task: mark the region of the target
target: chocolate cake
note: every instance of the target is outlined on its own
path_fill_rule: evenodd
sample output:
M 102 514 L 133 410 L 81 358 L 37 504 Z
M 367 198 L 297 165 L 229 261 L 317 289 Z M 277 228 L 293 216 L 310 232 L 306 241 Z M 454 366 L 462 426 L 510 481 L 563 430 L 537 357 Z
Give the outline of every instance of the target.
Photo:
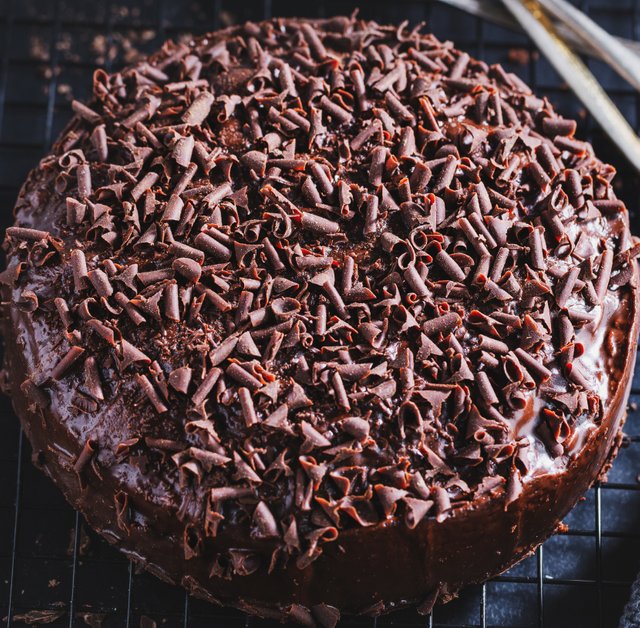
M 6 239 L 7 267 L 3 274 L 5 373 L 14 403 L 39 465 L 99 533 L 153 573 L 215 603 L 309 625 L 334 626 L 341 612 L 378 614 L 412 602 L 424 613 L 468 584 L 482 581 L 508 568 L 547 538 L 615 454 L 624 417 L 638 332 L 637 270 L 627 211 L 612 189 L 614 169 L 598 160 L 589 144 L 574 137 L 576 122 L 561 117 L 515 75 L 477 60 L 421 30 L 342 17 L 320 21 L 277 20 L 234 27 L 181 44 L 169 42 L 147 60 L 113 75 L 97 70 L 90 103 L 73 102 L 75 117 L 23 186 Z

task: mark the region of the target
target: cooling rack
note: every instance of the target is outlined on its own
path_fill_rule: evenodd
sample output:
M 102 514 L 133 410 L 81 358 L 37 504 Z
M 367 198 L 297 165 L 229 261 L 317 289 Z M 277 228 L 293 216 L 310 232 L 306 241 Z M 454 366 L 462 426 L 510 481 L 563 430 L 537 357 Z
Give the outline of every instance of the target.
M 632 209 L 638 207 L 639 178 L 590 121 L 575 98 L 562 85 L 548 63 L 538 57 L 527 38 L 438 3 L 401 0 L 391 2 L 323 0 L 303 3 L 286 0 L 137 0 L 90 1 L 84 0 L 0 0 L 0 228 L 8 226 L 19 185 L 70 117 L 70 99 L 88 97 L 94 67 L 116 68 L 157 47 L 166 37 L 179 38 L 240 21 L 290 15 L 318 17 L 350 12 L 359 5 L 362 17 L 394 22 L 427 20 L 429 29 L 491 63 L 500 62 L 553 102 L 563 114 L 580 120 L 580 134 L 593 142 L 599 155 L 619 168 L 618 193 Z M 30 464 L 30 448 L 5 397 L 0 398 L 0 616 L 8 628 L 39 617 L 54 626 L 161 627 L 266 628 L 275 624 L 201 602 L 145 573 L 138 573 L 131 563 L 85 527 L 81 517 L 68 506 L 53 485 Z M 381 627 L 607 627 L 616 626 L 640 562 L 640 365 L 634 380 L 626 431 L 628 436 L 606 483 L 595 485 L 567 518 L 568 531 L 551 538 L 533 555 L 496 580 L 464 590 L 459 599 L 437 609 L 426 619 L 411 609 L 380 618 L 345 619 L 341 626 Z M 640 40 L 640 0 L 579 1 L 577 5 L 616 35 Z M 640 126 L 640 97 L 602 63 L 587 61 L 632 125 Z M 635 232 L 640 234 L 640 214 L 632 214 Z

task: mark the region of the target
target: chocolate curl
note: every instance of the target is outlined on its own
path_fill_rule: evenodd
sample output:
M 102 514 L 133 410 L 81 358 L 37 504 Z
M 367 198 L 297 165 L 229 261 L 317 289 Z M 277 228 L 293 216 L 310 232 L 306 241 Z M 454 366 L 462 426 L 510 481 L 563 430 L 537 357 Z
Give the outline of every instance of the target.
M 317 215 L 307 212 L 300 212 L 293 218 L 300 223 L 301 227 L 310 231 L 321 234 L 326 235 L 336 234 L 340 231 L 340 227 L 338 223 Z
M 366 204 L 365 223 L 363 233 L 366 235 L 371 235 L 377 232 L 378 206 L 379 204 L 378 197 L 374 195 L 368 195 Z
M 178 257 L 187 257 L 201 264 L 204 262 L 205 258 L 203 251 L 180 242 L 173 242 L 170 247 L 171 252 Z
M 102 162 L 107 162 L 108 158 L 108 140 L 106 132 L 105 125 L 102 124 L 95 127 L 91 134 L 90 138 L 96 152 L 98 160 Z
M 440 595 L 441 590 L 445 588 L 443 584 L 439 584 L 416 608 L 417 612 L 421 615 L 426 616 L 431 614 L 437 602 Z
M 92 195 L 92 183 L 90 167 L 88 163 L 81 163 L 76 168 L 76 172 L 78 191 L 79 197 L 83 200 Z
M 258 380 L 246 370 L 237 363 L 234 362 L 228 366 L 225 372 L 226 374 L 241 385 L 246 387 L 253 391 L 258 390 L 262 385 L 260 381 Z
M 362 69 L 359 67 L 355 67 L 350 72 L 350 76 L 352 80 L 358 106 L 360 112 L 364 112 L 369 110 L 370 104 L 366 96 L 366 89 L 364 81 L 364 75 Z
M 274 538 L 279 536 L 278 527 L 274 516 L 269 508 L 264 501 L 260 501 L 254 511 L 252 522 L 252 536 L 259 539 Z
M 321 109 L 331 116 L 335 123 L 340 124 L 347 124 L 353 121 L 353 117 L 352 113 L 344 109 L 332 101 L 326 96 L 322 96 L 319 102 L 319 105 Z
M 169 385 L 175 390 L 183 394 L 187 394 L 192 375 L 192 369 L 189 367 L 181 367 L 176 369 L 175 369 L 169 374 L 168 381 Z
M 413 126 L 415 125 L 416 121 L 415 117 L 411 110 L 401 102 L 396 94 L 395 94 L 390 90 L 385 92 L 385 103 L 393 114 L 402 121 L 408 123 Z
M 249 331 L 242 334 L 238 339 L 236 347 L 237 352 L 242 355 L 246 356 L 257 357 L 261 357 L 261 353 L 254 341 Z
M 79 101 L 73 100 L 71 104 L 72 109 L 74 113 L 84 120 L 92 124 L 98 124 L 101 120 L 101 116 L 95 111 L 86 105 Z
M 614 255 L 612 250 L 606 248 L 601 255 L 598 275 L 594 286 L 598 301 L 598 303 L 602 303 L 606 295 L 610 280 L 613 264 Z
M 459 163 L 458 159 L 452 155 L 448 155 L 446 160 L 439 173 L 434 184 L 433 190 L 434 194 L 438 194 L 446 189 L 452 182 Z
M 348 318 L 348 313 L 346 307 L 342 298 L 333 284 L 327 280 L 322 286 L 327 295 L 329 300 L 336 310 L 340 316 L 340 317 L 344 319 Z
M 136 381 L 142 390 L 151 402 L 158 414 L 162 414 L 168 411 L 168 408 L 161 399 L 149 380 L 144 374 L 136 374 Z
M 101 401 L 104 400 L 104 396 L 97 363 L 93 356 L 90 356 L 85 359 L 84 366 L 84 387 L 90 396 L 97 401 Z
M 403 500 L 405 507 L 405 523 L 409 529 L 415 529 L 418 525 L 430 511 L 434 504 L 433 500 L 418 499 L 411 497 L 404 497 Z
M 478 390 L 484 401 L 489 405 L 498 405 L 499 400 L 491 383 L 486 372 L 484 371 L 478 371 L 476 374 L 476 381 L 478 388 Z
M 342 378 L 339 372 L 337 371 L 332 374 L 332 383 L 337 403 L 343 410 L 348 411 L 351 407 L 350 401 L 346 392 Z
M 317 60 L 322 61 L 328 56 L 327 51 L 318 34 L 314 28 L 310 24 L 302 22 L 300 26 L 300 29 L 313 55 Z
M 452 312 L 442 316 L 430 319 L 423 323 L 422 328 L 423 333 L 427 336 L 431 336 L 440 333 L 444 335 L 454 330 L 454 329 L 462 324 L 462 318 L 457 314 Z
M 368 421 L 359 417 L 350 417 L 343 420 L 341 424 L 342 429 L 348 434 L 360 442 L 366 441 L 369 436 L 370 430 L 370 426 Z
M 489 256 L 489 251 L 477 232 L 466 217 L 463 217 L 458 220 L 458 226 L 464 234 L 466 238 L 480 256 Z
M 419 161 L 415 166 L 413 171 L 409 179 L 411 193 L 416 194 L 424 193 L 432 177 L 432 173 L 429 167 L 425 164 Z M 433 224 L 432 227 L 435 228 L 438 224 Z
M 485 350 L 497 354 L 507 354 L 510 350 L 509 346 L 505 343 L 495 338 L 492 338 L 481 334 L 479 336 L 478 349 Z
M 70 255 L 71 265 L 74 282 L 74 287 L 77 292 L 82 291 L 87 285 L 88 273 L 86 259 L 84 252 L 80 249 L 74 249 Z
M 534 228 L 529 235 L 530 256 L 532 267 L 537 270 L 543 270 L 546 268 L 544 251 L 543 250 L 541 234 L 539 229 Z
M 416 145 L 414 129 L 410 127 L 404 127 L 401 132 L 400 142 L 398 146 L 398 157 L 402 159 L 404 158 L 408 158 L 415 154 L 417 150 Z
M 176 282 L 172 281 L 166 285 L 163 292 L 164 306 L 164 313 L 166 318 L 172 321 L 177 322 L 181 321 L 180 312 L 178 286 Z
M 77 346 L 72 346 L 68 351 L 58 362 L 51 372 L 51 378 L 56 381 L 60 381 L 68 371 L 81 357 L 85 352 L 84 348 Z
M 519 470 L 514 468 L 511 473 L 507 481 L 507 484 L 505 496 L 505 512 L 509 505 L 518 499 L 518 498 L 522 493 L 523 487 Z
M 576 129 L 576 124 L 575 120 L 567 119 L 559 117 L 554 118 L 546 117 L 542 121 L 542 128 L 544 133 L 549 137 L 562 136 L 573 136 Z
M 219 203 L 227 197 L 234 193 L 230 183 L 226 182 L 216 187 L 202 199 L 202 202 L 210 207 L 212 207 Z
M 333 195 L 334 191 L 334 186 L 324 167 L 320 163 L 313 161 L 309 166 L 312 174 L 320 187 L 322 193 L 329 197 Z M 298 209 L 286 199 L 289 204 L 289 209 L 295 212 Z
M 135 123 L 134 127 L 135 131 L 145 138 L 150 145 L 157 149 L 161 149 L 162 145 L 156 136 L 140 121 Z
M 550 180 L 549 176 L 538 162 L 532 161 L 527 166 L 527 171 L 538 187 L 542 192 L 546 192 L 549 188 Z
M 307 176 L 302 184 L 301 191 L 305 199 L 311 206 L 315 207 L 322 204 L 322 198 L 318 189 L 312 178 L 309 176 Z
M 379 186 L 382 182 L 384 172 L 384 168 L 387 154 L 387 149 L 382 146 L 376 146 L 371 153 L 371 163 L 369 171 L 369 183 L 375 187 Z
M 172 151 L 172 156 L 176 163 L 184 168 L 188 167 L 191 162 L 191 159 L 195 144 L 195 138 L 191 135 L 180 138 L 175 144 Z
M 80 486 L 83 490 L 86 486 L 86 483 L 83 478 L 83 471 L 98 451 L 98 443 L 96 439 L 90 437 L 86 440 L 84 445 L 73 466 L 75 472 L 78 477 L 80 484 Z
M 187 187 L 193 178 L 197 170 L 197 165 L 194 163 L 190 163 L 187 167 L 175 186 L 172 193 L 178 196 L 183 195 L 187 196 Z M 193 192 L 197 188 L 193 188 L 188 192 Z M 206 173 L 209 170 L 205 169 Z M 196 143 L 196 148 L 198 145 Z
M 449 75 L 450 79 L 458 79 L 462 78 L 465 73 L 470 60 L 470 58 L 468 54 L 462 51 L 452 66 Z
M 149 172 L 139 181 L 137 183 L 131 191 L 130 194 L 135 203 L 148 191 L 156 184 L 159 178 L 159 174 L 155 172 Z
M 67 224 L 70 226 L 78 225 L 82 223 L 85 217 L 87 207 L 85 203 L 83 203 L 72 197 L 66 197 L 66 216 Z M 37 238 L 40 239 L 44 239 L 48 234 L 45 232 L 41 232 L 45 234 L 43 238 Z M 7 235 L 9 235 L 9 230 L 7 230 Z
M 498 245 L 503 246 L 506 244 L 506 233 L 497 230 L 495 226 L 499 223 L 506 223 L 506 221 L 498 220 L 491 220 L 491 216 L 484 219 L 479 213 L 473 213 L 468 216 L 469 223 L 472 225 L 479 235 L 483 236 L 486 244 L 489 249 L 495 249 Z M 487 224 L 491 227 L 491 231 L 487 228 Z
M 106 273 L 100 269 L 95 269 L 88 272 L 87 277 L 100 297 L 110 297 L 114 291 L 113 287 Z
M 369 125 L 365 127 L 351 140 L 350 144 L 352 151 L 359 151 L 365 144 L 369 140 L 375 135 L 382 133 L 382 126 L 379 120 L 375 119 Z
M 319 628 L 336 628 L 340 619 L 340 611 L 334 607 L 323 603 L 314 606 L 311 608 L 311 612 Z
M 409 57 L 418 62 L 419 65 L 428 71 L 435 72 L 442 72 L 442 67 L 429 57 L 427 53 L 422 52 L 412 47 L 409 50 Z M 429 126 L 432 130 L 438 130 L 434 117 L 433 122 L 435 123 Z M 419 100 L 425 100 L 429 106 L 431 105 L 426 96 Z M 433 118 L 433 111 L 432 116 Z
M 463 283 L 467 277 L 461 267 L 457 263 L 443 248 L 436 255 L 434 259 L 450 278 Z
M 551 371 L 544 366 L 541 361 L 535 358 L 521 348 L 517 348 L 514 352 L 523 365 L 530 371 L 538 376 L 539 379 L 544 382 L 549 380 L 551 377 Z
M 274 271 L 278 272 L 282 271 L 286 268 L 284 264 L 280 258 L 278 253 L 272 243 L 269 239 L 265 237 L 262 241 L 263 247 L 263 251 L 269 263 L 272 267 Z
M 385 518 L 391 518 L 397 509 L 397 502 L 401 500 L 407 496 L 407 491 L 405 490 L 379 484 L 375 484 L 374 488 L 376 496 L 383 510 Z
M 431 292 L 418 272 L 413 264 L 404 271 L 403 275 L 407 283 L 415 292 L 418 297 L 423 298 L 428 298 L 431 296 Z
M 197 248 L 207 253 L 215 259 L 224 262 L 231 260 L 232 253 L 230 249 L 226 246 L 206 233 L 201 232 L 194 238 L 194 243 Z
M 8 227 L 5 233 L 7 237 L 16 240 L 25 240 L 28 242 L 37 242 L 40 240 L 48 240 L 51 234 L 47 231 L 42 231 L 39 229 L 31 229 L 27 227 Z
M 214 101 L 214 95 L 210 92 L 205 91 L 200 93 L 194 100 L 182 116 L 182 120 L 189 126 L 199 126 L 205 121 L 209 114 Z
M 255 491 L 251 488 L 245 487 L 223 486 L 225 487 L 212 488 L 210 491 L 210 499 L 212 503 L 224 502 L 230 500 L 242 499 L 253 495 Z
M 221 296 L 212 290 L 208 288 L 206 288 L 200 284 L 196 284 L 195 288 L 199 293 L 203 294 L 207 301 L 220 311 L 223 312 L 229 311 L 233 306 Z
M 571 381 L 578 386 L 587 390 L 591 389 L 591 384 L 581 365 L 575 362 L 568 362 L 566 365 L 565 370 L 570 381 Z
M 289 408 L 287 403 L 283 403 L 266 418 L 262 423 L 264 425 L 272 428 L 290 433 L 292 432 L 291 426 L 288 420 L 288 416 Z
M 215 348 L 210 352 L 209 357 L 212 366 L 216 367 L 227 359 L 232 354 L 238 343 L 239 339 L 237 336 L 230 336 L 224 340 Z
M 436 513 L 436 521 L 441 522 L 447 518 L 448 513 L 451 509 L 451 503 L 447 490 L 439 486 L 435 486 L 432 490 L 434 498 Z
M 54 298 L 54 304 L 65 330 L 68 330 L 72 323 L 72 318 L 67 302 L 63 299 L 59 297 Z
M 503 302 L 507 302 L 512 300 L 512 296 L 510 293 L 503 289 L 490 279 L 481 275 L 479 275 L 478 279 L 480 283 L 482 283 L 484 289 L 492 298 Z
M 188 282 L 195 283 L 199 281 L 202 271 L 201 265 L 196 261 L 188 257 L 176 258 L 172 263 L 172 267 L 177 274 L 183 276 Z
M 574 266 L 567 271 L 563 276 L 556 287 L 556 302 L 559 307 L 563 308 L 572 294 L 580 273 L 580 267 Z
M 265 175 L 268 157 L 267 154 L 260 151 L 253 150 L 243 154 L 240 158 L 240 162 L 259 177 L 263 177 Z
M 496 254 L 491 268 L 491 272 L 489 277 L 493 282 L 498 282 L 502 276 L 504 269 L 505 265 L 510 254 L 509 249 L 505 247 L 501 247 Z
M 238 395 L 244 420 L 247 427 L 259 423 L 255 410 L 251 394 L 248 388 L 244 387 L 240 387 L 238 390 Z
M 192 400 L 193 406 L 199 406 L 204 403 L 209 394 L 219 379 L 222 373 L 221 369 L 213 367 L 215 368 L 210 369 L 194 393 Z

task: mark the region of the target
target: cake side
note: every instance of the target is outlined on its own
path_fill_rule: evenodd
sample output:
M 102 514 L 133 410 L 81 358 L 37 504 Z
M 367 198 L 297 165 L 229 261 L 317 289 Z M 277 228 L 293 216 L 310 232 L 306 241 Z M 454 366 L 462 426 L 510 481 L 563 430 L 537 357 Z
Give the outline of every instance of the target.
M 637 275 L 626 210 L 611 188 L 613 170 L 595 157 L 590 146 L 573 138 L 575 123 L 561 118 L 514 76 L 486 65 L 428 35 L 345 18 L 313 23 L 282 21 L 239 27 L 201 38 L 187 46 L 168 44 L 149 60 L 113 76 L 96 73 L 92 105 L 74 104 L 77 116 L 26 184 L 18 204 L 16 227 L 8 231 L 9 269 L 4 273 L 8 370 L 19 415 L 43 465 L 95 527 L 156 570 L 227 603 L 280 608 L 290 601 L 308 608 L 324 603 L 351 611 L 380 611 L 407 600 L 449 595 L 465 584 L 499 572 L 545 537 L 597 475 L 617 430 L 635 348 Z M 496 535 L 476 573 L 459 574 L 465 553 L 485 546 L 477 534 L 493 521 Z M 344 597 L 352 578 L 361 581 L 357 596 Z

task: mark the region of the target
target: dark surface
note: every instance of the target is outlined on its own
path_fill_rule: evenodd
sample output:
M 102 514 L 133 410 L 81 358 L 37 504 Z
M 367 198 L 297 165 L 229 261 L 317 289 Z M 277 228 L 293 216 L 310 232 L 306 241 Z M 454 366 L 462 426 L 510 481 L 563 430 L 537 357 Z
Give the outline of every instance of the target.
M 68 87 L 78 99 L 88 96 L 92 68 L 102 63 L 100 45 L 116 47 L 115 67 L 128 58 L 121 39 L 129 35 L 141 51 L 154 50 L 166 36 L 179 37 L 183 32 L 209 30 L 232 21 L 276 15 L 300 14 L 314 16 L 349 12 L 356 3 L 322 1 L 305 5 L 289 2 L 162 2 L 98 3 L 2 0 L 0 4 L 0 197 L 4 207 L 2 226 L 8 225 L 17 190 L 28 169 L 36 164 L 69 116 Z M 206 626 L 268 625 L 234 611 L 218 610 L 202 602 L 186 599 L 182 590 L 162 584 L 148 574 L 135 575 L 126 560 L 91 533 L 89 544 L 77 517 L 47 480 L 29 464 L 30 450 L 19 434 L 16 419 L 3 399 L 0 430 L 0 616 L 62 606 L 65 614 L 55 625 L 86 625 L 75 613 L 106 613 L 105 626 L 138 626 L 144 614 L 167 626 Z M 623 449 L 604 486 L 593 489 L 567 519 L 570 532 L 550 539 L 539 552 L 496 581 L 467 590 L 457 601 L 436 610 L 432 619 L 419 618 L 412 610 L 374 620 L 358 619 L 344 625 L 411 626 L 615 626 L 640 561 L 640 485 L 636 481 L 640 468 L 640 412 L 631 412 L 626 432 L 631 435 L 630 447 Z M 547 62 L 522 59 L 530 49 L 527 39 L 439 5 L 411 2 L 382 3 L 368 1 L 362 15 L 383 21 L 428 20 L 430 29 L 489 62 L 503 63 L 557 105 L 563 116 L 578 116 L 581 105 L 561 87 Z M 640 37 L 640 2 L 582 3 L 603 26 L 625 37 Z M 637 205 L 637 179 L 612 147 L 596 131 L 591 134 L 598 154 L 621 170 L 619 195 L 633 208 Z M 640 99 L 607 68 L 593 62 L 592 67 L 630 121 L 637 126 Z M 636 376 L 631 401 L 640 402 L 640 377 Z M 580 135 L 590 135 L 591 123 L 584 119 Z

